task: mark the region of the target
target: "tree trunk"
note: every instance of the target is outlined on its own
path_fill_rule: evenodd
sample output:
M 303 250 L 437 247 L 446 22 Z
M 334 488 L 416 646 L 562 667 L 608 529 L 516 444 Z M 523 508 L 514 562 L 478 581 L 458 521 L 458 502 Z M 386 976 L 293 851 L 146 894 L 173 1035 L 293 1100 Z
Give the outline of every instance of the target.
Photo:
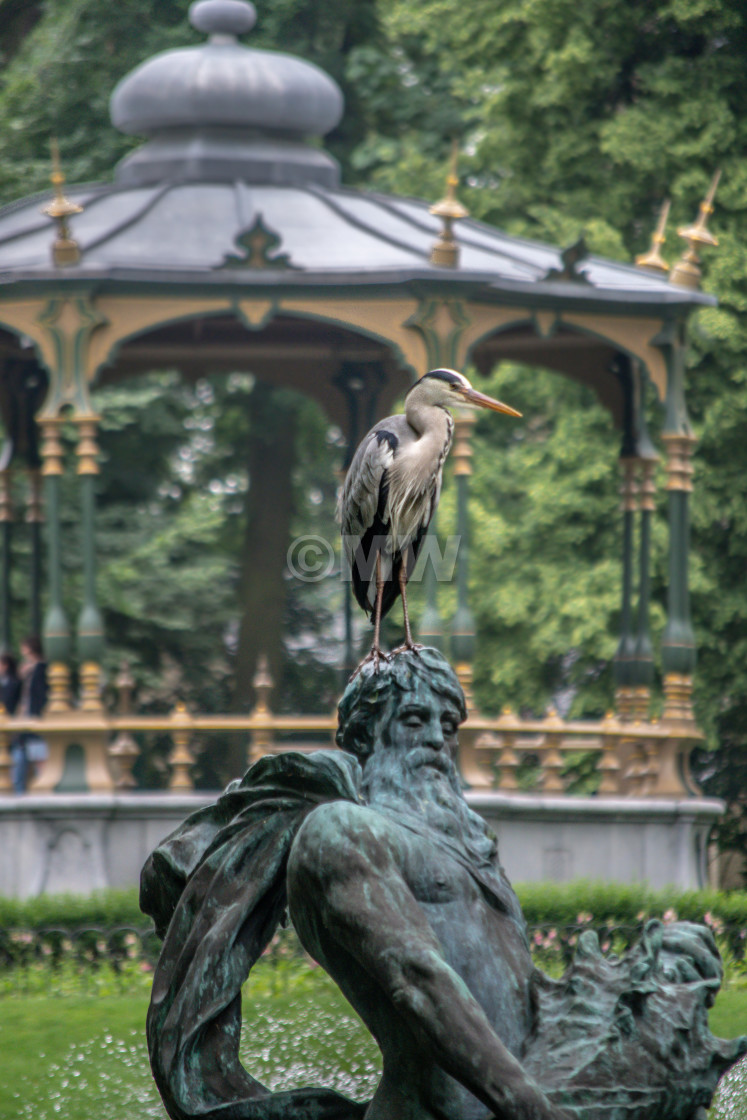
M 246 525 L 239 585 L 239 602 L 241 615 L 236 663 L 235 704 L 240 709 L 253 702 L 252 679 L 255 673 L 259 656 L 266 654 L 273 680 L 279 683 L 282 666 L 282 630 L 286 591 L 284 575 L 293 509 L 293 472 L 295 457 L 297 406 L 287 392 L 275 390 L 263 383 L 258 383 L 252 393 L 248 462 L 249 484 L 246 502 Z

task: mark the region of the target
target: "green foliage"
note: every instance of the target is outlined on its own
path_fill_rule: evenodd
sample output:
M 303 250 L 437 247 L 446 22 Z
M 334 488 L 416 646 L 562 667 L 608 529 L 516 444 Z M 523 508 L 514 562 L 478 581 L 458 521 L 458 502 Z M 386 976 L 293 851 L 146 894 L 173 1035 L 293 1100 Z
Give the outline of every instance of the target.
M 515 885 L 528 925 L 575 925 L 579 913 L 591 913 L 595 919 L 629 925 L 642 920 L 639 915 L 662 916 L 666 910 L 674 909 L 682 920 L 702 921 L 707 912 L 718 918 L 725 924 L 747 928 L 747 891 L 681 891 L 674 888 L 654 891 L 645 885 L 582 881 L 565 883 L 527 883 Z M 137 888 L 122 890 L 102 890 L 86 896 L 72 895 L 43 895 L 25 900 L 0 897 L 0 928 L 42 929 L 51 926 L 74 928 L 90 924 L 108 928 L 120 926 L 147 927 L 150 921 L 139 910 Z
M 73 928 L 90 924 L 104 927 L 129 926 L 144 928 L 148 925 L 148 920 L 139 909 L 137 888 L 124 889 L 111 889 L 96 891 L 89 895 L 52 895 L 44 894 L 24 900 L 0 896 L 0 929 L 20 928 L 39 929 L 54 926 L 65 928 Z
M 530 926 L 552 924 L 559 926 L 579 924 L 579 915 L 591 915 L 595 922 L 632 926 L 650 917 L 663 917 L 667 911 L 674 911 L 680 920 L 703 922 L 707 914 L 730 926 L 747 929 L 747 891 L 724 892 L 711 890 L 683 891 L 672 888 L 653 890 L 645 885 L 584 881 L 579 880 L 568 884 L 548 883 L 517 884 L 516 889 L 526 920 Z

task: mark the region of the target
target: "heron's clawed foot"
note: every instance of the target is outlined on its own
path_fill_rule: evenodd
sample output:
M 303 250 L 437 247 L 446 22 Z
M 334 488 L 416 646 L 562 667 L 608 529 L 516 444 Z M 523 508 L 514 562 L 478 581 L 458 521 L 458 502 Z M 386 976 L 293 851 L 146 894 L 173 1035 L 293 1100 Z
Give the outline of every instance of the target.
M 417 654 L 425 648 L 425 646 L 419 643 L 412 641 L 407 641 L 393 650 L 389 656 L 392 658 L 404 652 L 411 652 Z
M 350 677 L 348 683 L 352 682 L 360 673 L 366 665 L 372 662 L 374 674 L 378 674 L 381 661 L 389 662 L 395 653 L 386 653 L 377 647 L 373 647 L 369 653 L 359 664 Z

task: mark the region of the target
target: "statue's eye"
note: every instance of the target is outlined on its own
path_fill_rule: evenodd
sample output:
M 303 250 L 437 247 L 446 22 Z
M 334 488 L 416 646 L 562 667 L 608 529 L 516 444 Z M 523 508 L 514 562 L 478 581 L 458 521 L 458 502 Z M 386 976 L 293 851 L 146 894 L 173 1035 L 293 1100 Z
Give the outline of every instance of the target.
M 453 720 L 449 719 L 443 719 L 442 722 L 442 727 L 445 734 L 449 736 L 456 735 L 457 727 Z

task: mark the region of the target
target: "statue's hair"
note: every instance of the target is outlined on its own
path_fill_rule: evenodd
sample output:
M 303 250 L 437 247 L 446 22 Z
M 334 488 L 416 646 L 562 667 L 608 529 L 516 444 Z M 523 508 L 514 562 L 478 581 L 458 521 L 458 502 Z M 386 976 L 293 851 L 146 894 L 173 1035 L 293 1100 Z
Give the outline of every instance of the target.
M 438 695 L 449 699 L 458 710 L 461 723 L 467 715 L 464 693 L 453 670 L 444 656 L 437 649 L 425 648 L 416 652 L 403 649 L 389 661 L 381 660 L 378 672 L 374 672 L 373 663 L 367 663 L 354 679 L 350 681 L 338 706 L 338 728 L 335 739 L 340 749 L 363 758 L 372 753 L 373 748 L 372 735 L 377 717 L 393 694 L 410 692 L 424 684 Z

